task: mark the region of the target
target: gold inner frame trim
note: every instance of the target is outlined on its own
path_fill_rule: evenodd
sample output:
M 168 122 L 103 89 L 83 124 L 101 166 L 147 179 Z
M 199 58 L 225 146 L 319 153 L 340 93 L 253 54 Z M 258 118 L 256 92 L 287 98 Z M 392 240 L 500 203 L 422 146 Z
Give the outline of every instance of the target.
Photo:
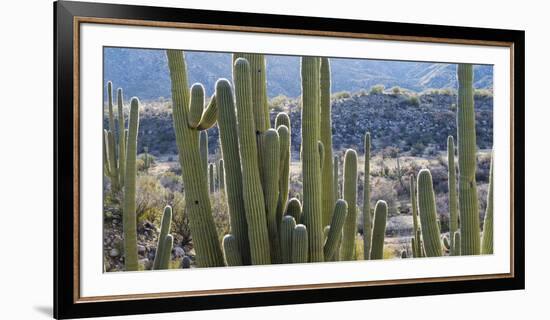
M 73 21 L 73 79 L 74 83 L 73 92 L 74 101 L 73 108 L 74 116 L 73 127 L 74 131 L 73 140 L 73 185 L 74 189 L 73 226 L 74 230 L 73 237 L 74 244 L 73 257 L 73 303 L 84 303 L 167 298 L 175 298 L 214 295 L 225 295 L 282 291 L 291 291 L 376 286 L 402 284 L 427 283 L 472 280 L 513 278 L 515 274 L 514 265 L 514 193 L 514 64 L 514 44 L 510 42 L 410 36 L 326 31 L 298 29 L 252 27 L 229 25 L 190 23 L 124 19 L 89 17 L 76 16 Z M 367 39 L 401 41 L 507 47 L 510 51 L 510 141 L 511 145 L 510 158 L 510 273 L 474 275 L 385 280 L 332 283 L 322 283 L 295 285 L 241 288 L 185 291 L 81 297 L 80 293 L 80 169 L 80 26 L 84 23 L 135 26 L 191 29 L 280 34 Z

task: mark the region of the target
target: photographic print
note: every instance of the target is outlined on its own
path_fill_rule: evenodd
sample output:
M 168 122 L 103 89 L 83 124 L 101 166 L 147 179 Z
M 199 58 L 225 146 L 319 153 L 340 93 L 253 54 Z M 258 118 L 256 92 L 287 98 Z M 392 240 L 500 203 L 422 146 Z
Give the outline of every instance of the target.
M 203 51 L 105 47 L 103 51 L 104 100 L 103 105 L 103 263 L 105 272 L 304 263 L 336 263 L 360 260 L 442 258 L 493 254 L 493 185 L 492 164 L 493 134 L 493 66 L 471 64 Z

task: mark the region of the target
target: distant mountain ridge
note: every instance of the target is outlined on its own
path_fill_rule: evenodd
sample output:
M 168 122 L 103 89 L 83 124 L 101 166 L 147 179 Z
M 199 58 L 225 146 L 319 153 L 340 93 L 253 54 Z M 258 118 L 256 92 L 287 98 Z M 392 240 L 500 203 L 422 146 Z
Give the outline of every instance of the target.
M 362 89 L 368 89 L 374 85 L 381 84 L 388 88 L 396 86 L 417 92 L 432 89 L 456 88 L 456 65 L 452 64 L 339 58 L 331 58 L 332 92 L 345 91 L 356 92 Z M 126 97 L 136 96 L 143 100 L 149 100 L 170 97 L 170 79 L 164 50 L 150 49 L 116 48 L 109 47 L 104 49 L 104 80 L 113 82 L 115 88 L 122 87 Z M 198 81 L 204 85 L 208 95 L 213 93 L 215 82 L 220 78 L 231 78 L 231 53 L 185 51 L 190 84 Z M 266 59 L 267 66 L 268 96 L 273 97 L 281 94 L 291 97 L 297 97 L 301 94 L 300 73 L 300 61 L 298 56 L 276 56 L 268 55 Z M 474 87 L 482 89 L 493 88 L 493 67 L 488 65 L 475 65 L 474 70 Z

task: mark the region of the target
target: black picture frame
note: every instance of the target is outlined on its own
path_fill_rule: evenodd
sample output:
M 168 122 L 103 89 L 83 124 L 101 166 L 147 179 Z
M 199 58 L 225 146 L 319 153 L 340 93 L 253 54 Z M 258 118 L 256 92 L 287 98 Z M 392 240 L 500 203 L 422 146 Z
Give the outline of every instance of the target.
M 109 4 L 60 1 L 54 3 L 54 224 L 54 317 L 60 319 L 83 317 L 107 316 L 260 306 L 416 296 L 473 292 L 524 289 L 524 120 L 524 57 L 525 31 L 387 22 L 263 14 Z M 246 292 L 227 295 L 221 294 L 187 297 L 168 297 L 78 302 L 75 286 L 75 269 L 79 265 L 74 253 L 78 242 L 78 223 L 73 214 L 78 206 L 79 193 L 78 186 L 78 155 L 78 134 L 74 124 L 79 120 L 74 108 L 78 93 L 74 91 L 75 83 L 75 37 L 77 17 L 116 19 L 135 21 L 171 22 L 252 28 L 300 30 L 331 33 L 364 34 L 433 39 L 454 39 L 460 42 L 492 41 L 509 43 L 513 49 L 513 152 L 512 156 L 513 168 L 513 245 L 513 276 L 489 279 L 477 278 L 465 280 L 424 282 L 329 288 L 313 288 L 305 290 L 280 290 L 265 292 Z

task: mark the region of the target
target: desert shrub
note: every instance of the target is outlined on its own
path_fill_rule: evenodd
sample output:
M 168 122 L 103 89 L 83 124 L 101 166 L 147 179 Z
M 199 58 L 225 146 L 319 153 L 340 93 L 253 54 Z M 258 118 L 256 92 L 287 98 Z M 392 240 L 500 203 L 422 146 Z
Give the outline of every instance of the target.
M 379 85 L 372 86 L 370 89 L 369 94 L 374 95 L 379 94 L 383 94 L 385 88 L 384 85 L 378 84 Z
M 214 220 L 220 241 L 221 241 L 226 234 L 230 233 L 230 224 L 227 204 L 225 194 L 223 193 L 217 193 L 211 196 L 212 208 Z
M 368 91 L 364 89 L 360 89 L 357 93 L 357 95 L 361 97 L 364 96 L 368 95 Z
M 176 174 L 175 173 L 170 171 L 166 171 L 160 176 L 159 180 L 161 185 L 172 192 L 181 191 L 183 190 L 183 184 L 181 176 Z
M 156 222 L 160 221 L 160 217 L 165 204 L 165 198 L 166 192 L 160 183 L 159 180 L 152 176 L 148 175 L 140 175 L 137 177 L 136 188 L 136 214 L 139 221 L 147 220 L 152 222 Z
M 477 160 L 476 180 L 479 184 L 479 182 L 483 182 L 488 183 L 490 170 L 491 156 L 490 152 L 489 154 L 478 155 Z
M 399 95 L 401 92 L 402 90 L 399 86 L 395 86 L 391 88 L 392 94 L 395 95 Z
M 492 89 L 475 89 L 474 93 L 474 97 L 479 98 L 486 98 L 493 97 L 493 94 Z
M 408 103 L 416 107 L 420 106 L 420 100 L 418 96 L 417 95 L 413 95 L 408 98 Z
M 419 156 L 423 154 L 426 147 L 424 144 L 417 142 L 413 144 L 411 148 L 411 155 L 415 156 Z
M 387 202 L 388 208 L 388 213 L 393 214 L 397 213 L 397 205 L 396 207 L 397 194 L 394 189 L 394 185 L 393 181 L 387 179 L 381 178 L 377 178 L 372 180 L 371 199 L 371 205 L 373 208 L 378 200 L 383 200 Z
M 189 224 L 189 218 L 185 210 L 185 199 L 184 195 L 180 192 L 177 191 L 170 194 L 167 198 L 167 204 L 171 205 L 173 211 L 172 224 L 171 232 L 173 233 L 180 243 L 183 246 L 190 243 L 191 239 L 191 234 Z
M 289 105 L 289 98 L 284 95 L 280 94 L 269 101 L 269 108 L 274 111 L 277 112 L 281 112 L 286 110 L 288 105 Z
M 337 100 L 346 99 L 351 97 L 351 96 L 350 92 L 346 91 L 340 91 L 342 92 L 337 92 L 333 94 L 332 95 L 332 99 Z

